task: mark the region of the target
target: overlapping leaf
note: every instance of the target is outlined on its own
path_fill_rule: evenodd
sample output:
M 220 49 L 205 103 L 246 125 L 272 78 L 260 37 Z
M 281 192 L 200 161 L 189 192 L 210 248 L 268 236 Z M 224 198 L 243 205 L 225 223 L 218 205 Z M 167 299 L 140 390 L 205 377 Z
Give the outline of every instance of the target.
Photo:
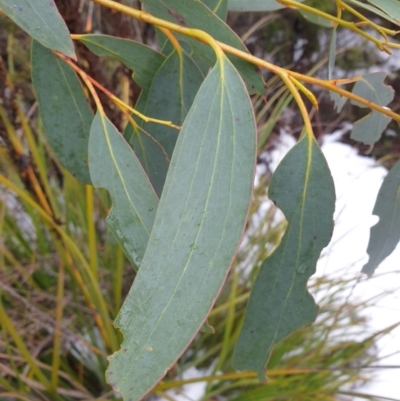
M 373 214 L 379 217 L 379 222 L 371 228 L 371 233 L 367 251 L 370 257 L 368 263 L 364 265 L 362 271 L 372 277 L 372 275 L 381 262 L 393 252 L 400 240 L 400 162 L 397 163 L 388 174 L 383 182 L 378 194 L 376 202 L 373 210 Z
M 397 0 L 369 0 L 367 1 L 383 11 L 385 14 L 393 18 L 398 21 L 400 21 L 400 2 Z
M 69 57 L 76 58 L 73 44 L 67 27 L 63 19 L 59 13 L 53 0 L 0 0 L 0 8 L 19 26 L 40 43 L 44 46 L 62 53 Z
M 143 397 L 165 374 L 189 344 L 204 322 L 225 279 L 243 231 L 251 198 L 256 146 L 254 118 L 250 101 L 239 75 L 227 58 L 223 57 L 212 70 L 203 83 L 188 114 L 176 145 L 146 252 L 141 267 L 116 321 L 124 336 L 121 350 L 111 356 L 107 377 L 110 384 L 128 400 L 136 401 Z
M 149 92 L 152 81 L 155 75 L 166 58 L 160 53 L 143 44 L 131 40 L 118 38 L 106 35 L 80 35 L 79 40 L 85 44 L 92 52 L 99 56 L 109 55 L 120 61 L 130 69 L 134 71 L 134 80 L 145 92 Z
M 195 0 L 188 0 L 184 1 L 178 0 L 141 0 L 145 9 L 153 15 L 183 26 L 204 30 L 216 39 L 239 49 L 247 52 L 246 48 L 238 36 L 219 18 L 207 7 L 199 1 Z M 242 59 L 234 57 L 229 57 L 242 76 L 250 93 L 257 93 L 265 95 L 265 90 L 263 81 L 260 72 L 253 65 Z M 182 40 L 189 43 L 194 52 L 202 57 L 211 67 L 215 62 L 215 58 L 214 53 L 208 45 L 203 44 L 196 40 L 185 37 Z
M 357 81 L 353 89 L 353 93 L 361 97 L 381 106 L 386 106 L 393 100 L 394 92 L 392 88 L 384 84 L 385 73 L 372 73 L 364 75 L 361 79 Z M 352 139 L 371 145 L 380 139 L 381 135 L 391 120 L 390 118 L 376 111 L 372 111 L 370 114 L 355 123 L 351 135 Z M 356 102 L 352 101 L 352 103 L 360 107 L 367 107 Z
M 271 11 L 280 9 L 286 7 L 274 0 L 229 0 L 228 7 L 229 11 Z M 300 2 L 304 0 L 299 0 Z
M 228 8 L 228 0 L 202 0 L 203 3 L 215 14 L 221 19 L 224 21 L 226 20 Z
M 32 49 L 32 79 L 37 98 L 45 132 L 51 146 L 62 164 L 75 176 L 80 180 L 87 183 L 91 183 L 88 165 L 88 144 L 90 128 L 93 118 L 93 114 L 87 101 L 81 84 L 72 68 L 59 58 L 54 55 L 52 51 L 33 40 Z
M 369 11 L 377 15 L 382 18 L 386 19 L 386 20 L 391 22 L 396 25 L 400 25 L 400 18 L 397 19 L 392 16 L 392 14 L 388 14 L 385 12 L 376 7 L 362 2 L 358 0 L 346 0 L 350 3 L 364 9 Z
M 153 224 L 158 204 L 158 199 L 147 177 L 134 153 L 121 135 L 109 120 L 105 116 L 98 114 L 94 118 L 90 133 L 89 148 L 90 175 L 94 186 L 105 188 L 109 191 L 112 201 L 113 207 L 107 219 L 107 224 L 118 240 L 128 258 L 135 267 L 139 267 L 143 258 Z
M 146 99 L 142 97 L 135 108 L 147 116 L 172 122 L 177 125 L 181 125 L 186 116 L 204 77 L 193 60 L 182 51 L 178 52 L 174 51 L 168 57 L 162 65 L 155 76 Z M 141 120 L 140 125 L 141 130 L 134 131 L 134 127 L 128 126 L 124 135 L 134 148 L 146 171 L 158 195 L 161 195 L 169 164 L 179 131 L 168 126 L 154 123 L 145 123 Z
M 328 80 L 332 80 L 334 67 L 335 67 L 336 57 L 336 51 L 337 33 L 337 29 L 336 27 L 332 29 L 332 30 L 329 47 L 328 62 Z M 329 92 L 332 93 L 334 92 Z
M 284 213 L 288 221 L 288 226 L 278 248 L 263 262 L 252 290 L 243 325 L 235 350 L 233 360 L 234 366 L 240 370 L 255 370 L 261 379 L 265 379 L 265 366 L 268 360 L 273 346 L 278 342 L 299 328 L 314 321 L 317 315 L 318 308 L 306 287 L 308 279 L 315 271 L 317 261 L 322 250 L 329 242 L 332 234 L 335 197 L 333 181 L 325 159 L 316 141 L 305 135 L 288 153 L 277 168 L 270 183 L 269 196 Z

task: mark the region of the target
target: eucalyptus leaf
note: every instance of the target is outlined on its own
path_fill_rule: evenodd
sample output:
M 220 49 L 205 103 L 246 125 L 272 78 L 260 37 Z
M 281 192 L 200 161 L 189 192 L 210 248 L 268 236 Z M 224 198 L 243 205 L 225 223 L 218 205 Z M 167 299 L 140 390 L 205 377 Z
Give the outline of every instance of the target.
M 376 202 L 373 210 L 373 214 L 379 217 L 379 222 L 371 228 L 371 233 L 367 251 L 370 257 L 368 263 L 363 266 L 362 271 L 372 277 L 372 275 L 383 260 L 393 252 L 400 240 L 400 160 L 390 171 L 384 180 L 378 194 Z
M 335 67 L 336 55 L 336 51 L 337 33 L 337 29 L 333 27 L 330 39 L 329 49 L 328 60 L 328 80 L 332 80 L 334 67 Z
M 106 116 L 97 113 L 93 121 L 90 133 L 89 148 L 89 160 L 90 174 L 94 186 L 105 188 L 109 191 L 113 206 L 106 220 L 108 225 L 134 267 L 139 267 L 146 249 L 158 205 L 158 199 L 140 163 L 128 144 Z
M 45 133 L 49 143 L 62 164 L 75 176 L 80 180 L 86 183 L 91 183 L 88 165 L 88 145 L 90 128 L 93 118 L 93 114 L 79 80 L 72 68 L 51 51 L 33 40 L 31 58 L 33 87 L 37 96 L 41 118 L 43 123 Z
M 166 59 L 155 76 L 145 103 L 141 100 L 135 108 L 146 116 L 168 121 L 172 121 L 176 125 L 181 126 L 204 79 L 203 75 L 193 60 L 182 51 L 178 52 L 173 51 Z M 165 125 L 140 121 L 140 129 L 136 135 L 130 135 L 130 142 L 135 149 L 140 149 L 141 159 L 146 159 L 144 166 L 157 193 L 160 197 L 168 169 L 169 162 L 180 130 Z M 158 162 L 155 157 L 162 158 Z M 133 132 L 133 126 L 128 129 Z M 126 132 L 125 137 L 130 134 Z
M 107 376 L 108 382 L 127 400 L 136 401 L 144 397 L 167 372 L 203 325 L 213 305 L 228 272 L 243 232 L 251 199 L 256 149 L 256 129 L 250 100 L 240 76 L 226 57 L 222 56 L 203 83 L 186 118 L 175 148 L 148 245 L 140 270 L 115 322 L 115 326 L 125 335 L 120 351 L 111 356 Z
M 335 199 L 334 184 L 326 161 L 315 139 L 305 135 L 282 160 L 272 178 L 269 189 L 269 198 L 283 211 L 289 223 L 279 246 L 262 264 L 251 293 L 242 328 L 234 352 L 233 365 L 240 370 L 253 370 L 257 372 L 260 379 L 265 381 L 265 367 L 274 345 L 301 327 L 313 322 L 317 316 L 318 308 L 307 289 L 308 278 L 315 272 L 317 261 L 322 250 L 329 242 L 332 234 Z
M 13 21 L 33 38 L 46 47 L 60 52 L 69 57 L 76 59 L 74 47 L 67 27 L 63 19 L 59 13 L 53 0 L 0 0 L 0 7 Z
M 376 111 L 372 111 L 371 113 L 354 123 L 352 132 L 351 133 L 351 139 L 361 142 L 367 145 L 372 145 L 380 139 L 383 132 L 387 127 L 391 120 L 392 119 Z
M 299 8 L 299 13 L 307 20 L 312 23 L 325 28 L 333 28 L 335 25 L 335 23 L 325 18 L 307 11 L 300 9 Z
M 383 11 L 389 16 L 390 16 L 395 19 L 395 20 L 400 21 L 400 4 L 399 0 L 369 0 L 367 1 Z
M 353 89 L 353 93 L 365 99 L 382 106 L 386 106 L 394 99 L 394 91 L 391 87 L 384 84 L 385 74 L 378 72 L 364 75 L 361 79 L 357 81 Z M 352 139 L 371 145 L 380 139 L 381 135 L 391 120 L 390 118 L 376 111 L 372 111 L 371 113 L 355 123 L 351 136 Z M 352 100 L 352 104 L 365 108 L 366 106 Z
M 387 14 L 374 6 L 367 4 L 357 0 L 346 0 L 350 3 L 364 9 L 369 11 L 377 15 L 382 18 L 386 19 L 386 20 L 391 22 L 396 25 L 400 25 L 400 19 L 393 18 L 391 15 Z
M 124 131 L 124 137 L 133 149 L 148 177 L 152 185 L 158 196 L 160 196 L 164 185 L 166 172 L 168 171 L 170 160 L 167 153 L 160 143 L 153 138 L 150 133 L 141 128 L 142 123 L 138 118 L 135 127 L 129 122 Z M 147 103 L 148 93 L 142 92 L 134 108 L 139 111 L 144 111 Z
M 330 91 L 329 94 L 330 94 L 330 98 L 334 103 L 334 107 L 339 114 L 342 110 L 348 99 L 345 97 L 338 94 L 334 92 Z
M 80 35 L 79 40 L 83 43 L 94 53 L 99 56 L 111 56 L 120 61 L 127 67 L 134 71 L 134 80 L 145 92 L 149 91 L 152 82 L 155 75 L 166 58 L 160 53 L 143 44 L 131 40 L 118 38 L 106 35 Z
M 229 0 L 228 7 L 229 11 L 272 11 L 280 9 L 286 7 L 274 0 Z M 300 0 L 300 2 L 304 0 Z
M 228 0 L 202 0 L 203 3 L 215 14 L 221 19 L 224 21 L 226 20 L 228 8 Z
M 243 51 L 248 52 L 245 46 L 238 36 L 232 31 L 230 27 L 201 2 L 196 0 L 141 0 L 143 6 L 146 11 L 155 16 L 182 26 L 199 29 L 208 33 L 215 39 L 225 43 Z M 230 59 L 240 73 L 246 84 L 247 88 L 250 93 L 258 93 L 264 95 L 266 91 L 262 77 L 258 69 L 252 64 L 240 58 L 229 56 Z M 198 41 L 178 34 L 179 38 L 190 45 L 193 51 L 211 66 L 215 64 L 215 56 L 213 51 L 209 46 Z

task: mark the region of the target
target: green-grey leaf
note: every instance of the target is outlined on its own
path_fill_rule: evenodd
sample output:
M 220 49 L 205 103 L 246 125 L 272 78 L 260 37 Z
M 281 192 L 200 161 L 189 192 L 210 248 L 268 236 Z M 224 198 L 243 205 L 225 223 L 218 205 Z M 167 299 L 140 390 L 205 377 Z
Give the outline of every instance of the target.
M 359 7 L 367 10 L 391 22 L 396 25 L 400 25 L 400 19 L 396 19 L 377 8 L 373 6 L 360 2 L 362 1 L 354 0 L 348 0 L 348 2 L 353 4 Z
M 337 31 L 336 27 L 335 26 L 332 30 L 329 47 L 328 62 L 328 80 L 331 80 L 333 76 L 333 71 L 335 66 L 336 54 Z
M 286 7 L 274 0 L 229 0 L 228 7 L 229 11 L 271 11 L 280 9 Z M 300 2 L 304 0 L 300 0 Z
M 93 118 L 93 113 L 88 103 L 81 84 L 72 68 L 46 48 L 37 42 L 33 40 L 31 58 L 33 86 L 36 93 L 45 133 L 52 148 L 61 162 L 72 174 L 85 183 L 91 183 L 88 165 L 88 144 L 90 128 Z
M 384 81 L 386 74 L 382 72 L 373 73 L 364 75 L 357 81 L 354 87 L 352 92 L 357 95 L 365 99 L 380 105 L 385 106 L 393 100 L 394 95 L 394 91 L 391 87 L 384 84 Z M 355 105 L 362 107 L 368 107 L 355 101 L 350 101 Z
M 351 139 L 361 142 L 367 145 L 372 145 L 380 139 L 382 133 L 387 127 L 391 120 L 390 118 L 376 111 L 374 111 L 369 114 L 363 118 L 354 123 L 352 132 L 351 133 Z
M 393 252 L 400 240 L 400 160 L 390 171 L 383 182 L 378 194 L 376 202 L 373 210 L 373 214 L 379 217 L 379 222 L 371 228 L 371 233 L 367 251 L 370 257 L 368 263 L 363 266 L 362 271 L 372 277 L 372 275 L 381 262 Z
M 141 101 L 135 108 L 146 116 L 168 121 L 172 121 L 176 125 L 182 125 L 197 92 L 204 78 L 197 66 L 184 52 L 173 51 L 167 58 L 155 76 L 145 104 Z M 146 157 L 147 161 L 144 165 L 157 194 L 161 195 L 169 164 L 165 164 L 165 160 L 170 161 L 179 132 L 177 129 L 164 125 L 153 123 L 147 123 L 140 122 L 141 127 L 148 134 L 134 135 L 130 141 L 134 148 L 141 150 L 142 158 Z M 155 161 L 156 151 L 161 160 Z M 160 146 L 165 152 L 159 152 Z M 152 167 L 157 168 L 155 172 Z M 163 166 L 167 168 L 160 169 Z
M 307 20 L 312 23 L 325 28 L 331 28 L 335 26 L 335 23 L 325 18 L 307 11 L 300 9 L 299 8 L 299 13 Z
M 318 308 L 306 287 L 309 278 L 315 271 L 317 261 L 322 250 L 329 242 L 332 234 L 335 197 L 334 184 L 326 161 L 316 141 L 305 135 L 288 153 L 277 168 L 270 183 L 269 197 L 282 210 L 288 221 L 288 226 L 278 248 L 263 262 L 251 293 L 242 329 L 234 352 L 233 363 L 236 368 L 243 370 L 255 370 L 261 379 L 265 379 L 265 367 L 274 345 L 299 328 L 314 321 L 317 315 Z
M 0 0 L 0 8 L 19 26 L 29 34 L 32 38 L 36 40 L 44 46 L 62 53 L 69 57 L 76 59 L 74 47 L 67 26 L 59 13 L 53 0 Z
M 125 128 L 124 136 L 133 149 L 148 177 L 157 195 L 160 197 L 165 180 L 166 172 L 168 171 L 170 160 L 166 152 L 160 143 L 155 140 L 149 133 L 139 128 L 135 128 L 130 124 Z
M 330 98 L 334 103 L 334 107 L 338 113 L 340 113 L 347 101 L 347 98 L 338 94 L 334 92 L 330 91 L 329 94 L 330 94 Z
M 197 0 L 141 0 L 145 10 L 155 16 L 182 26 L 204 30 L 216 39 L 243 51 L 248 52 L 248 51 L 240 39 L 231 29 L 227 24 L 219 18 L 207 7 L 201 2 Z M 265 87 L 260 73 L 254 65 L 237 57 L 229 56 L 230 59 L 242 76 L 250 93 L 257 93 L 265 95 Z M 213 51 L 209 46 L 195 40 L 178 34 L 179 38 L 190 44 L 193 51 L 199 55 L 211 66 L 215 64 L 215 56 Z
M 134 71 L 134 80 L 145 92 L 149 91 L 151 84 L 156 73 L 165 59 L 163 55 L 147 46 L 132 40 L 117 38 L 106 35 L 80 35 L 79 40 L 83 43 L 94 53 L 99 56 L 111 56 L 120 61 L 130 69 Z
M 104 116 L 97 113 L 93 121 L 90 133 L 89 148 L 89 160 L 90 174 L 94 186 L 105 188 L 109 191 L 113 206 L 111 211 L 107 218 L 107 223 L 134 267 L 139 267 L 143 258 L 153 224 L 158 204 L 158 199 L 140 163 L 128 144 L 110 121 Z
M 353 93 L 381 106 L 386 106 L 393 100 L 394 92 L 392 88 L 384 84 L 385 73 L 373 73 L 364 75 L 361 79 L 357 81 L 353 89 Z M 382 133 L 389 123 L 391 119 L 378 112 L 374 111 L 355 123 L 351 136 L 352 139 L 371 145 L 379 139 Z M 352 104 L 362 107 L 367 107 L 354 101 L 352 101 Z
M 398 21 L 400 21 L 400 2 L 397 0 L 368 0 L 368 2 L 374 5 L 383 11 L 389 16 L 390 16 Z
M 120 351 L 111 356 L 107 376 L 108 382 L 127 400 L 138 401 L 162 378 L 188 345 L 205 321 L 224 281 L 242 235 L 251 198 L 256 148 L 256 132 L 251 103 L 239 75 L 227 58 L 223 57 L 212 70 L 203 83 L 185 121 L 176 145 L 146 252 L 141 267 L 115 323 L 125 336 Z
M 203 3 L 215 14 L 221 19 L 224 21 L 226 20 L 228 8 L 228 0 L 202 0 Z

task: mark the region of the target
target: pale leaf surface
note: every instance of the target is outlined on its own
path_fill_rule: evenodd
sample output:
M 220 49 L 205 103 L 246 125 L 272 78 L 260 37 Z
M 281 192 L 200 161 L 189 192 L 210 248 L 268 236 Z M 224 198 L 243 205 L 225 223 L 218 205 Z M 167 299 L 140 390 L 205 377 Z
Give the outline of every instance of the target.
M 73 69 L 51 51 L 37 42 L 33 40 L 31 53 L 32 81 L 38 102 L 45 133 L 50 145 L 60 161 L 75 177 L 86 183 L 91 183 L 88 165 L 88 144 L 90 128 L 93 118 L 93 114 L 86 97 L 82 86 Z
M 99 56 L 111 56 L 120 61 L 127 67 L 134 71 L 134 80 L 144 91 L 148 92 L 154 77 L 160 67 L 165 60 L 163 55 L 147 46 L 132 40 L 118 38 L 106 35 L 95 35 L 89 34 L 79 36 L 79 40 L 83 43 L 94 53 Z
M 174 152 L 147 249 L 141 267 L 115 323 L 125 336 L 120 351 L 111 356 L 107 376 L 108 382 L 128 400 L 136 401 L 142 398 L 166 373 L 184 351 L 206 320 L 228 272 L 243 232 L 251 199 L 256 149 L 256 132 L 251 103 L 242 80 L 228 59 L 223 57 L 212 70 L 203 83 L 188 114 L 178 139 Z
M 89 165 L 93 186 L 105 188 L 109 191 L 112 202 L 112 209 L 107 218 L 107 224 L 124 250 L 134 267 L 139 267 L 143 258 L 153 224 L 158 204 L 158 200 L 152 187 L 138 160 L 128 144 L 107 117 L 97 113 L 91 126 L 89 145 Z
M 362 271 L 372 277 L 372 275 L 381 262 L 393 252 L 400 240 L 400 162 L 398 162 L 390 171 L 383 182 L 378 194 L 376 202 L 373 210 L 373 214 L 379 217 L 379 222 L 371 228 L 371 233 L 367 251 L 369 255 L 369 262 L 363 266 Z
M 272 11 L 280 9 L 286 7 L 274 0 L 229 0 L 228 7 L 229 11 Z M 299 2 L 304 1 L 300 0 Z
M 229 26 L 200 1 L 194 0 L 141 0 L 145 10 L 158 17 L 182 26 L 199 29 L 208 33 L 216 39 L 243 51 L 248 52 L 248 50 L 237 35 L 233 32 Z M 236 57 L 229 57 L 241 75 L 245 82 L 250 93 L 257 93 L 265 95 L 265 90 L 263 81 L 260 72 L 253 64 Z M 184 42 L 189 43 L 194 52 L 202 57 L 210 66 L 215 64 L 215 58 L 213 50 L 209 46 L 187 37 L 183 37 Z M 181 38 L 183 36 L 177 35 Z
M 144 105 L 141 100 L 136 109 L 147 116 L 167 121 L 171 121 L 176 125 L 181 126 L 192 104 L 196 94 L 204 78 L 200 70 L 190 57 L 184 52 L 179 53 L 174 50 L 168 57 L 162 65 L 155 76 Z M 146 133 L 140 131 L 129 140 L 135 150 L 139 149 L 141 155 L 146 158 L 144 166 L 158 195 L 160 196 L 164 185 L 169 163 L 162 164 L 164 159 L 170 160 L 180 130 L 165 125 L 140 121 L 140 126 Z M 154 159 L 159 151 L 160 145 L 165 152 L 158 155 L 163 159 L 157 163 Z M 129 128 L 133 134 L 133 126 Z M 156 171 L 151 167 L 157 167 Z M 127 137 L 127 131 L 124 136 Z
M 270 183 L 269 198 L 281 209 L 288 221 L 288 225 L 279 246 L 262 264 L 251 293 L 242 329 L 234 351 L 233 362 L 235 367 L 241 370 L 253 370 L 257 372 L 261 380 L 265 380 L 265 367 L 274 345 L 304 325 L 314 322 L 319 309 L 307 289 L 307 283 L 310 276 L 315 273 L 317 261 L 322 250 L 329 242 L 332 234 L 335 197 L 334 184 L 326 161 L 316 141 L 305 135 L 288 153 L 279 165 Z
M 71 58 L 76 58 L 73 43 L 70 37 L 70 33 L 53 0 L 0 0 L 0 7 L 13 21 L 33 38 L 46 47 L 60 52 Z
M 364 74 L 361 79 L 357 81 L 353 89 L 353 93 L 367 100 L 382 106 L 386 106 L 394 99 L 394 91 L 391 87 L 384 84 L 385 73 L 379 73 Z M 381 113 L 373 111 L 371 113 L 355 123 L 351 134 L 351 138 L 369 145 L 373 145 L 381 136 L 391 119 Z M 366 106 L 362 105 L 358 102 L 352 101 L 352 104 L 365 108 Z

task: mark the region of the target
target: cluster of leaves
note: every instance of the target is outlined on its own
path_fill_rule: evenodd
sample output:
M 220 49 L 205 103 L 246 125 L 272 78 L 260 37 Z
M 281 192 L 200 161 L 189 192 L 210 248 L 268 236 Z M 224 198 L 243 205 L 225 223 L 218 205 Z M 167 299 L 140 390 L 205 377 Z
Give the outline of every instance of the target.
M 134 109 L 113 95 L 78 67 L 71 35 L 52 1 L 0 0 L 0 9 L 32 36 L 32 80 L 37 97 L 44 129 L 50 144 L 63 166 L 85 184 L 108 189 L 113 206 L 107 220 L 108 226 L 138 273 L 115 322 L 124 337 L 120 350 L 111 356 L 107 375 L 109 383 L 127 399 L 138 400 L 150 391 L 174 364 L 206 321 L 232 264 L 246 225 L 252 194 L 257 143 L 253 109 L 249 94 L 265 95 L 264 81 L 256 65 L 269 69 L 280 77 L 298 103 L 305 122 L 304 134 L 278 167 L 271 181 L 269 196 L 285 214 L 289 223 L 278 248 L 263 262 L 253 288 L 233 356 L 236 369 L 256 371 L 261 380 L 265 380 L 265 367 L 274 345 L 301 327 L 316 320 L 318 309 L 306 286 L 322 250 L 329 242 L 332 233 L 335 198 L 334 185 L 325 159 L 314 137 L 301 91 L 316 105 L 315 97 L 300 81 L 317 84 L 372 110 L 371 114 L 355 125 L 353 137 L 371 145 L 378 139 L 392 117 L 400 121 L 400 116 L 386 108 L 394 96 L 379 74 L 342 80 L 318 80 L 271 65 L 250 55 L 241 41 L 225 23 L 228 6 L 234 10 L 245 9 L 243 1 L 208 1 L 142 0 L 144 12 L 107 0 L 95 2 L 157 26 L 160 52 L 134 41 L 99 35 L 72 35 L 94 53 L 113 57 L 134 71 L 133 79 L 142 91 Z M 381 218 L 373 229 L 368 250 L 370 260 L 363 270 L 371 275 L 382 260 L 393 251 L 400 238 L 398 203 L 399 172 L 397 164 L 383 184 L 374 212 Z M 360 2 L 337 0 L 338 17 L 291 0 L 254 2 L 258 10 L 270 10 L 287 5 L 334 23 L 330 55 L 330 71 L 334 63 L 336 26 L 349 24 L 340 18 L 343 9 L 360 16 L 348 3 Z M 128 123 L 122 135 L 105 114 L 95 88 L 106 94 L 126 116 Z M 391 8 L 394 1 L 380 0 L 361 6 L 398 24 L 399 20 Z M 383 50 L 388 50 L 387 35 L 393 33 L 370 22 L 371 27 L 387 39 L 382 43 L 364 33 Z M 96 287 L 93 294 L 105 318 L 107 309 Z M 82 81 L 96 103 L 96 115 L 92 113 Z M 49 222 L 65 242 L 67 239 L 50 213 Z M 109 335 L 109 350 L 117 350 L 116 333 Z M 357 81 L 351 93 L 339 87 Z M 352 23 L 355 32 L 364 32 Z M 99 329 L 108 329 L 100 322 Z M 89 278 L 94 273 L 88 268 Z

